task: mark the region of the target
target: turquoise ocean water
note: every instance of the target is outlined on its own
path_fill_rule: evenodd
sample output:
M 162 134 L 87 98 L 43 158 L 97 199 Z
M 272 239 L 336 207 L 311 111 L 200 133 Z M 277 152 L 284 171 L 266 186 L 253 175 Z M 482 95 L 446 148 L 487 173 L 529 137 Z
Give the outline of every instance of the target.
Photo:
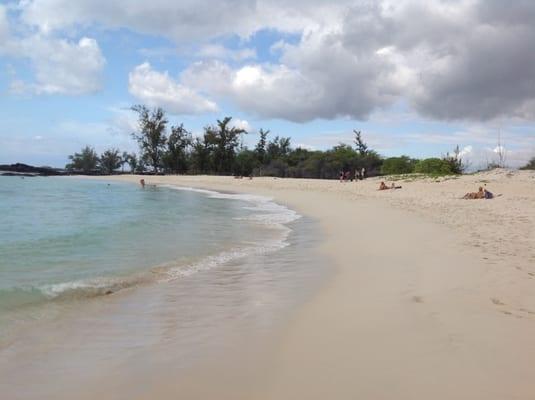
M 229 359 L 238 353 L 252 354 L 265 348 L 282 332 L 298 306 L 307 300 L 329 277 L 329 260 L 318 251 L 322 237 L 316 221 L 262 197 L 173 187 L 147 186 L 144 190 L 135 184 L 73 178 L 38 178 L 0 177 L 0 374 L 0 394 L 9 399 L 71 399 L 98 388 L 121 395 L 116 398 L 138 398 L 140 388 L 167 379 L 169 372 L 180 374 L 204 362 Z
M 0 327 L 17 320 L 32 310 L 31 318 L 35 318 L 35 310 L 48 303 L 70 302 L 112 293 L 134 286 L 176 279 L 239 257 L 276 249 L 284 246 L 285 231 L 284 224 L 298 217 L 291 211 L 261 198 L 164 187 L 147 187 L 143 189 L 133 184 L 69 178 L 40 178 L 0 177 Z

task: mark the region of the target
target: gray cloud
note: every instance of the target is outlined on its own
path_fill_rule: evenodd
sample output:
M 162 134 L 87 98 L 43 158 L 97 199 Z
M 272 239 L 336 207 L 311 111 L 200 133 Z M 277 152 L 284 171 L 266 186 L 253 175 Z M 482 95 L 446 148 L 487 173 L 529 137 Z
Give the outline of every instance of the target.
M 415 106 L 421 113 L 435 118 L 448 120 L 453 119 L 488 120 L 498 117 L 517 117 L 533 119 L 535 112 L 532 102 L 535 96 L 535 54 L 532 49 L 535 42 L 535 26 L 508 24 L 511 15 L 505 14 L 506 19 L 499 21 L 486 19 L 475 19 L 470 25 L 470 29 L 464 28 L 462 40 L 451 41 L 447 51 L 437 57 L 429 64 L 420 68 L 420 93 L 412 96 Z M 490 3 L 484 6 L 488 14 L 491 7 Z M 476 16 L 481 18 L 481 13 Z
M 276 64 L 260 64 L 245 57 L 238 59 L 240 65 L 231 67 L 223 62 L 225 49 L 212 47 L 212 55 L 221 54 L 219 66 L 207 60 L 194 64 L 183 74 L 183 84 L 194 90 L 202 89 L 215 97 L 228 97 L 243 109 L 260 116 L 300 121 L 322 118 L 348 117 L 362 119 L 398 100 L 407 100 L 420 114 L 434 119 L 487 121 L 497 118 L 521 118 L 531 120 L 535 119 L 535 23 L 535 2 L 524 0 L 507 3 L 500 0 L 420 0 L 342 1 L 334 3 L 320 0 L 285 2 L 278 0 L 184 0 L 177 2 L 156 0 L 146 3 L 123 0 L 30 0 L 20 3 L 21 20 L 45 33 L 76 27 L 128 28 L 134 31 L 162 36 L 181 42 L 189 40 L 201 42 L 234 34 L 245 37 L 259 30 L 269 28 L 301 34 L 298 44 L 278 44 L 280 58 Z M 150 96 L 158 99 L 161 95 L 155 91 Z
M 7 39 L 9 35 L 9 26 L 5 7 L 0 4 L 0 43 L 5 42 Z

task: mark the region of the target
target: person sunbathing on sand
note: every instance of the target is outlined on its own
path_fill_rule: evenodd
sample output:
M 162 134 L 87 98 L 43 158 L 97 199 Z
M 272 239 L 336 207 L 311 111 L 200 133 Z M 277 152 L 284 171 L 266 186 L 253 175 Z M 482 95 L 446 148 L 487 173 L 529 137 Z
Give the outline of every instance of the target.
M 387 190 L 391 188 L 387 186 L 384 181 L 381 181 L 380 185 L 378 190 Z
M 484 199 L 485 197 L 485 192 L 483 188 L 484 187 L 479 187 L 479 188 L 478 192 L 472 192 L 466 193 L 463 197 L 463 199 Z
M 387 186 L 383 180 L 380 184 L 378 191 L 379 190 L 386 190 L 395 189 L 399 189 L 403 188 L 401 186 L 397 186 L 392 182 L 391 186 Z

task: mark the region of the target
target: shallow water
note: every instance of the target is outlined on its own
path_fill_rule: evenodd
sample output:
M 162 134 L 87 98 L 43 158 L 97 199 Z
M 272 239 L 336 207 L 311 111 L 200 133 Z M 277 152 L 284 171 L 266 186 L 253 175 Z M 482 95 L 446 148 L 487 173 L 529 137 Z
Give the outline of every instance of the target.
M 284 234 L 279 218 L 290 220 L 297 217 L 295 213 L 262 199 L 159 187 L 140 188 L 133 184 L 74 179 L 1 177 L 0 182 L 0 196 L 3 212 L 0 219 L 0 340 L 8 324 L 24 319 L 40 318 L 45 310 L 40 305 L 53 301 L 73 301 L 106 294 L 152 281 L 168 280 L 214 266 L 240 256 L 283 246 Z
M 325 273 L 324 260 L 317 255 L 318 237 L 316 223 L 306 218 L 297 219 L 294 212 L 263 198 L 202 191 L 186 191 L 173 188 L 160 188 L 145 192 L 133 185 L 111 184 L 117 187 L 118 197 L 131 196 L 126 202 L 143 203 L 145 196 L 159 205 L 150 222 L 160 221 L 161 214 L 166 215 L 164 232 L 174 228 L 169 219 L 182 228 L 176 230 L 182 239 L 172 246 L 167 243 L 156 243 L 148 239 L 169 240 L 170 234 L 148 227 L 143 232 L 146 251 L 159 257 L 158 262 L 148 261 L 144 266 L 140 263 L 134 268 L 125 264 L 117 275 L 115 270 L 98 269 L 99 277 L 106 273 L 107 281 L 148 272 L 151 278 L 116 291 L 107 296 L 60 297 L 35 306 L 18 308 L 16 314 L 19 322 L 22 315 L 32 315 L 20 324 L 25 328 L 13 330 L 0 348 L 0 390 L 13 398 L 71 398 L 79 388 L 107 387 L 122 395 L 109 398 L 129 398 L 129 394 L 135 393 L 136 382 L 153 381 L 165 371 L 186 370 L 196 363 L 228 349 L 231 344 L 263 335 L 269 336 L 320 283 Z M 183 219 L 167 208 L 178 203 L 191 207 L 190 217 L 200 210 L 204 212 L 188 231 Z M 105 182 L 81 182 L 65 179 L 57 185 L 79 185 L 94 192 L 110 190 Z M 177 253 L 163 251 L 152 253 L 151 243 L 161 249 L 184 249 L 188 257 L 175 257 Z M 105 251 L 120 262 L 125 250 L 118 253 L 111 247 Z M 80 278 L 94 282 L 93 275 Z M 44 270 L 38 267 L 36 276 L 40 277 Z M 112 221 L 125 221 L 114 214 Z M 171 262 L 162 258 L 175 256 Z

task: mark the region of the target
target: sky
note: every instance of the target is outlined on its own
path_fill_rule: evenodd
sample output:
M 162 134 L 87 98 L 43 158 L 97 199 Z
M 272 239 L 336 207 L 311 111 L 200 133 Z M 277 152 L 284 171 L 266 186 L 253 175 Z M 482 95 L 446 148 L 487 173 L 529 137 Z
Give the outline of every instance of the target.
M 35 165 L 64 166 L 68 155 L 90 144 L 100 153 L 111 147 L 134 152 L 137 147 L 130 134 L 137 129 L 136 115 L 129 108 L 137 103 L 166 109 L 171 124 L 182 124 L 195 135 L 224 116 L 232 116 L 234 125 L 246 128 L 245 144 L 253 148 L 260 128 L 271 130 L 270 136 L 290 136 L 294 147 L 324 150 L 340 143 L 352 144 L 353 130 L 360 130 L 366 143 L 385 157 L 403 154 L 418 158 L 444 155 L 459 144 L 464 157 L 473 169 L 485 167 L 488 162 L 496 161 L 500 145 L 509 167 L 519 167 L 535 155 L 535 2 L 530 0 L 382 0 L 372 1 L 350 0 L 329 1 L 317 0 L 153 0 L 146 2 L 123 0 L 0 0 L 0 163 L 24 162 Z

